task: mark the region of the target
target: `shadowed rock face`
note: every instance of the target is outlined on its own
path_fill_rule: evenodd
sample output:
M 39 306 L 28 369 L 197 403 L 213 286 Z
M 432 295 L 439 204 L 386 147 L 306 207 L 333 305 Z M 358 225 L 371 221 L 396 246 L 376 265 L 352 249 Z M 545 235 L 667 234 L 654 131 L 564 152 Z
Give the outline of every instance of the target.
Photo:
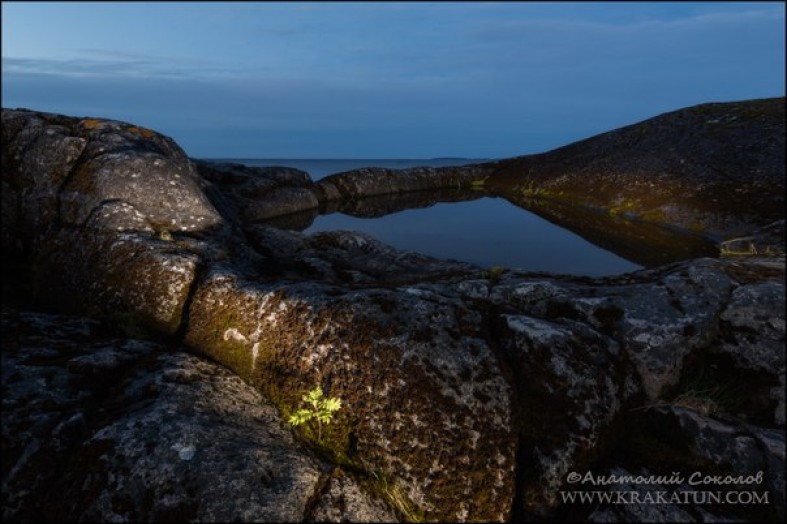
M 784 97 L 728 103 L 704 104 L 658 116 L 642 122 L 580 141 L 546 153 L 503 160 L 496 163 L 487 185 L 502 191 L 524 194 L 537 194 L 573 204 L 588 205 L 618 214 L 628 214 L 649 221 L 702 231 L 724 238 L 739 236 L 784 217 L 785 167 L 785 101 Z
M 596 279 L 511 271 L 483 272 L 474 266 L 398 251 L 358 232 L 327 232 L 309 235 L 274 228 L 256 220 L 334 204 L 373 214 L 368 206 L 339 199 L 376 184 L 374 172 L 335 178 L 319 188 L 300 170 L 193 164 L 171 140 L 148 130 L 117 122 L 3 109 L 3 279 L 13 287 L 3 300 L 102 320 L 3 310 L 3 448 L 10 450 L 3 472 L 3 516 L 18 520 L 349 520 L 493 521 L 576 518 L 604 521 L 622 515 L 617 507 L 583 508 L 560 502 L 569 471 L 654 471 L 661 474 L 711 467 L 742 473 L 759 467 L 774 471 L 784 456 L 784 258 L 700 258 L 615 277 Z M 318 437 L 312 427 L 292 428 L 283 421 L 300 406 L 302 395 L 318 385 L 344 405 Z M 784 515 L 784 498 L 765 508 L 667 508 L 668 513 L 708 511 L 710 518 L 778 519 Z M 472 167 L 447 177 L 423 170 L 412 173 L 412 189 L 476 180 L 485 171 Z M 743 430 L 765 451 L 753 457 L 723 452 L 736 446 Z M 658 405 L 691 410 L 666 412 L 665 435 L 647 429 Z M 749 393 L 739 402 L 707 392 L 728 383 Z M 126 329 L 126 337 L 101 331 L 109 321 Z M 137 325 L 156 340 L 138 341 Z M 686 461 L 676 464 L 663 458 L 675 452 Z M 70 496 L 48 500 L 50 488 Z M 784 479 L 773 474 L 769 481 L 775 490 Z M 648 507 L 626 508 L 638 516 Z M 697 375 L 710 386 L 697 387 Z
M 3 310 L 3 449 L 5 465 L 3 481 L 3 518 L 8 521 L 116 521 L 160 521 L 165 520 L 289 522 L 330 514 L 338 521 L 348 517 L 364 521 L 391 521 L 396 517 L 380 503 L 371 501 L 352 476 L 344 474 L 339 485 L 332 481 L 331 465 L 313 456 L 292 434 L 273 406 L 253 388 L 221 366 L 154 342 L 120 338 L 100 323 L 82 318 Z M 310 502 L 316 493 L 320 494 L 320 509 Z M 330 491 L 321 485 L 330 481 Z M 346 496 L 351 502 L 338 504 Z
M 389 194 L 443 189 L 444 188 L 466 188 L 490 174 L 492 168 L 484 164 L 474 164 L 469 166 L 433 168 L 428 167 L 397 170 L 382 168 L 364 168 L 328 176 L 317 182 L 316 187 L 318 198 L 322 201 L 329 201 Z

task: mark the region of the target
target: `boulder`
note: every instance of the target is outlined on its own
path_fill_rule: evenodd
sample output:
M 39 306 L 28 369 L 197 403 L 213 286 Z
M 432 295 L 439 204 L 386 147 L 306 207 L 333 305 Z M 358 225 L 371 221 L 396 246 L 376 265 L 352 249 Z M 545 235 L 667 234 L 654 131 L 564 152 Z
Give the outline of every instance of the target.
M 712 259 L 700 259 L 624 276 L 606 279 L 607 285 L 600 286 L 596 283 L 582 284 L 580 280 L 515 278 L 514 273 L 496 286 L 490 298 L 496 303 L 508 306 L 538 318 L 578 320 L 611 337 L 623 348 L 634 365 L 645 393 L 652 401 L 660 397 L 668 387 L 678 384 L 684 360 L 694 349 L 706 346 L 715 333 L 718 315 L 735 284 L 724 269 L 724 264 Z
M 632 373 L 620 356 L 620 346 L 614 341 L 579 322 L 568 320 L 548 321 L 521 315 L 505 314 L 499 330 L 503 348 L 509 354 L 514 372 L 513 380 L 518 389 L 523 451 L 528 454 L 527 476 L 523 486 L 525 500 L 537 500 L 535 507 L 556 504 L 558 490 L 569 472 L 583 469 L 605 450 L 614 445 L 625 406 L 638 390 L 638 384 L 631 380 Z
M 774 422 L 783 427 L 785 423 L 785 373 L 787 366 L 785 360 L 785 285 L 783 280 L 769 280 L 740 286 L 733 291 L 727 306 L 720 314 L 722 336 L 719 344 L 712 347 L 713 351 L 730 356 L 739 368 L 755 371 L 773 385 L 770 396 L 775 405 L 774 414 Z
M 513 494 L 517 433 L 511 424 L 511 391 L 495 355 L 479 330 L 481 318 L 458 301 L 415 286 L 400 290 L 366 289 L 346 292 L 335 286 L 316 283 L 265 284 L 245 281 L 225 272 L 213 271 L 200 283 L 191 305 L 185 341 L 190 347 L 228 366 L 240 376 L 262 389 L 286 416 L 297 409 L 302 395 L 316 386 L 341 400 L 348 410 L 317 439 L 336 459 L 380 474 L 401 488 L 408 501 L 428 520 L 507 520 Z
M 224 368 L 177 349 L 170 350 L 155 342 L 120 338 L 100 323 L 84 318 L 6 310 L 2 313 L 3 341 L 2 365 L 4 397 L 2 444 L 4 449 L 3 518 L 8 521 L 152 521 L 171 520 L 263 522 L 298 521 L 311 518 L 339 522 L 347 513 L 378 521 L 393 521 L 391 508 L 341 470 L 331 475 L 331 467 L 308 450 L 260 393 Z M 311 502 L 318 495 L 319 505 Z M 322 487 L 331 478 L 330 487 Z
M 229 199 L 243 223 L 264 221 L 273 218 L 316 209 L 319 204 L 308 173 L 294 168 L 280 167 L 249 167 L 238 164 L 197 161 L 195 165 L 204 178 L 213 183 L 224 196 Z
M 472 164 L 467 166 L 434 168 L 424 167 L 397 170 L 382 168 L 363 168 L 327 176 L 316 183 L 317 196 L 321 202 L 343 199 L 354 199 L 378 195 L 392 194 L 436 190 L 450 188 L 469 188 L 475 183 L 483 181 L 491 173 L 492 167 L 481 164 Z
M 561 513 L 576 521 L 599 522 L 781 522 L 784 518 L 784 433 L 743 423 L 727 417 L 721 418 L 707 416 L 693 409 L 671 405 L 649 409 L 637 422 L 632 422 L 642 434 L 628 454 L 617 455 L 612 467 L 607 459 L 585 470 L 573 473 L 561 492 L 561 500 L 568 502 Z

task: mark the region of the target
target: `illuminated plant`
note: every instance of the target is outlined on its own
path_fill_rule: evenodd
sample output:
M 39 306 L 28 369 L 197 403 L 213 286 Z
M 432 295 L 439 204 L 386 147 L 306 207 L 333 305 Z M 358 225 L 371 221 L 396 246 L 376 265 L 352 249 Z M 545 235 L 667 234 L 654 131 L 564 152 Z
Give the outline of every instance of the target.
M 309 405 L 308 407 L 299 409 L 289 417 L 288 422 L 295 427 L 308 422 L 313 423 L 316 419 L 317 435 L 317 441 L 321 441 L 322 424 L 330 424 L 334 413 L 341 409 L 341 399 L 334 397 L 325 397 L 321 387 L 318 386 L 302 397 L 303 402 Z

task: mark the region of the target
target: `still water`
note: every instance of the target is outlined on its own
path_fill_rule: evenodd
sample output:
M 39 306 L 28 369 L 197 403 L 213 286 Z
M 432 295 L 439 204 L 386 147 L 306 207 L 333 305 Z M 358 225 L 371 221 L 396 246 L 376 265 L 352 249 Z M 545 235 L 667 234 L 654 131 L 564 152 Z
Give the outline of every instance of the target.
M 654 226 L 616 223 L 610 219 L 597 225 L 594 217 L 576 217 L 567 225 L 584 236 L 555 224 L 539 215 L 553 216 L 541 210 L 538 215 L 504 199 L 478 195 L 456 202 L 424 202 L 401 206 L 401 202 L 372 201 L 352 203 L 366 208 L 360 213 L 358 206 L 353 209 L 323 210 L 323 215 L 314 213 L 280 226 L 309 233 L 343 229 L 362 231 L 399 249 L 415 251 L 443 259 L 453 259 L 476 264 L 482 267 L 501 266 L 527 270 L 589 276 L 613 275 L 697 256 L 716 256 L 715 247 L 704 240 L 677 235 Z M 429 167 L 455 166 L 488 161 L 493 159 L 440 158 L 436 159 L 221 159 L 253 166 L 285 166 L 306 170 L 314 181 L 336 173 L 364 167 L 381 167 L 399 169 L 424 166 Z M 406 194 L 393 199 L 410 198 Z
M 386 243 L 401 249 L 415 251 L 440 258 L 459 260 L 476 264 L 482 267 L 501 266 L 529 270 L 591 276 L 618 274 L 635 270 L 642 267 L 591 243 L 581 237 L 503 199 L 485 197 L 476 200 L 438 203 L 426 208 L 409 209 L 374 218 L 357 217 L 337 212 L 318 216 L 305 233 L 344 229 L 363 231 Z

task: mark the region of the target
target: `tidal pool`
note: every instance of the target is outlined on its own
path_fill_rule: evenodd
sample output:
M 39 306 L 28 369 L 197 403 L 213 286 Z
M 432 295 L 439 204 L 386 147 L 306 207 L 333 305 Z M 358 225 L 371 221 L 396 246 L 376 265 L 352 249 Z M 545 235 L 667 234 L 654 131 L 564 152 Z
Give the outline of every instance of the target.
M 345 229 L 362 231 L 399 249 L 415 251 L 443 259 L 453 259 L 473 263 L 485 268 L 493 266 L 578 275 L 595 276 L 618 274 L 639 269 L 643 267 L 596 245 L 580 236 L 510 202 L 503 198 L 482 197 L 477 199 L 457 202 L 439 202 L 427 207 L 406 209 L 375 217 L 363 217 L 337 212 L 318 215 L 304 233 Z

